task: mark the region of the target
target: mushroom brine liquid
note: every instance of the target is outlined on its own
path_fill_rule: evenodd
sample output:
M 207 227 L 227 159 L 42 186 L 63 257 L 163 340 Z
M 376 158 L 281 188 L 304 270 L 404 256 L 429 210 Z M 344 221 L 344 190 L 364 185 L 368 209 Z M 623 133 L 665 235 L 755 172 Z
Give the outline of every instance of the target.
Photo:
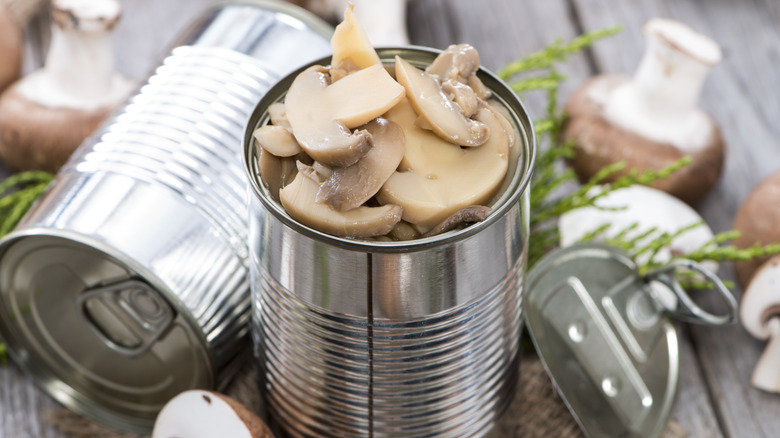
M 332 38 L 333 57 L 330 66 L 315 65 L 305 69 L 292 82 L 283 101 L 272 104 L 268 109 L 270 122 L 254 131 L 255 152 L 260 178 L 274 200 L 280 203 L 294 220 L 319 231 L 341 237 L 381 241 L 403 241 L 440 234 L 485 219 L 491 211 L 490 204 L 498 195 L 509 166 L 517 135 L 502 104 L 491 98 L 491 92 L 476 75 L 480 62 L 476 49 L 468 44 L 453 45 L 443 52 L 423 71 L 396 55 L 394 65 L 384 65 L 355 20 L 350 6 Z

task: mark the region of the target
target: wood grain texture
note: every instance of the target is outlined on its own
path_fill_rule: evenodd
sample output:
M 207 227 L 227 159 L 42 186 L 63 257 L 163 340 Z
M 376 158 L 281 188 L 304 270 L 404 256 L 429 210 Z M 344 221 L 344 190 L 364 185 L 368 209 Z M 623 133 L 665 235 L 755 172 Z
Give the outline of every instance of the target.
M 640 28 L 649 17 L 662 16 L 679 19 L 721 43 L 725 60 L 713 70 L 702 92 L 702 104 L 721 125 L 729 150 L 724 175 L 716 190 L 697 207 L 715 231 L 729 229 L 736 209 L 754 186 L 780 164 L 780 97 L 780 4 L 775 0 L 747 0 L 738 2 L 721 0 L 553 0 L 520 2 L 516 0 L 412 0 L 408 6 L 411 42 L 443 49 L 451 43 L 469 42 L 479 49 L 483 64 L 493 71 L 559 38 L 570 39 L 581 31 L 621 25 L 625 30 L 619 35 L 599 42 L 592 48 L 593 66 L 580 54 L 562 66 L 561 73 L 569 78 L 560 91 L 563 100 L 586 78 L 600 72 L 632 74 L 645 46 Z M 772 437 L 780 427 L 780 397 L 753 389 L 749 384 L 750 373 L 765 344 L 750 337 L 739 325 L 724 328 L 682 327 L 680 356 L 681 372 L 679 390 L 671 421 L 691 437 Z M 118 69 L 139 82 L 147 76 L 188 23 L 216 0 L 124 0 L 124 14 L 115 36 Z M 0 437 L 63 437 L 45 421 L 46 413 L 58 407 L 13 365 L 0 368 Z M 32 70 L 41 60 L 41 47 L 47 39 L 45 30 L 33 29 L 26 68 Z M 544 96 L 531 94 L 523 97 L 534 119 L 544 114 Z M 721 271 L 725 278 L 734 279 L 729 265 Z M 0 178 L 6 176 L 0 164 Z
M 780 135 L 776 121 L 780 113 L 777 91 L 780 87 L 778 55 L 780 47 L 778 3 L 771 0 L 738 2 L 689 0 L 635 0 L 624 2 L 614 2 L 607 0 L 573 0 L 586 29 L 621 23 L 626 27 L 623 34 L 595 47 L 594 54 L 600 69 L 605 72 L 632 73 L 641 54 L 644 43 L 640 30 L 643 22 L 654 16 L 670 17 L 686 23 L 696 30 L 713 38 L 723 47 L 724 60 L 712 70 L 702 91 L 701 104 L 720 124 L 728 149 L 724 172 L 718 186 L 697 208 L 715 231 L 730 230 L 736 210 L 755 185 L 772 172 L 780 168 Z M 709 388 L 709 393 L 686 393 L 682 385 L 678 408 L 683 400 L 710 397 L 716 409 L 714 415 L 692 415 L 696 422 L 708 416 L 721 422 L 725 436 L 771 437 L 780 427 L 780 397 L 765 393 L 750 386 L 749 379 L 757 359 L 764 347 L 764 343 L 751 338 L 739 324 L 722 328 L 690 327 L 690 338 L 695 354 L 690 360 L 697 362 Z M 723 264 L 720 275 L 732 281 L 734 277 L 730 264 Z M 703 304 L 717 309 L 717 300 L 702 297 Z

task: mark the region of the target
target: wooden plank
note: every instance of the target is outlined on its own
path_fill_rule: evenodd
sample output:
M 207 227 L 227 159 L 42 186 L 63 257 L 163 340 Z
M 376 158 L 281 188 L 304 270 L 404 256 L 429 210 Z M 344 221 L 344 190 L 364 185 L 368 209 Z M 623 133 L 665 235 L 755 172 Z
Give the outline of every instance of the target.
M 640 28 L 646 19 L 657 15 L 678 19 L 719 42 L 723 47 L 724 61 L 711 72 L 702 92 L 701 104 L 720 123 L 729 151 L 722 179 L 714 192 L 699 205 L 698 209 L 714 230 L 721 231 L 731 228 L 734 214 L 753 186 L 780 166 L 780 138 L 775 120 L 780 116 L 777 99 L 769 97 L 768 90 L 777 90 L 780 83 L 778 72 L 778 26 L 780 19 L 776 2 L 766 1 L 712 3 L 693 0 L 645 0 L 622 2 L 575 0 L 575 4 L 586 28 L 596 28 L 621 23 L 627 28 L 622 35 L 598 47 L 594 52 L 597 63 L 602 71 L 632 73 L 642 53 L 644 44 Z M 727 436 L 773 436 L 780 425 L 777 414 L 780 404 L 778 397 L 763 393 L 749 385 L 749 376 L 764 344 L 750 338 L 740 325 L 721 328 L 692 327 L 690 331 L 697 358 L 711 391 L 711 396 Z M 720 274 L 727 279 L 734 279 L 730 265 L 725 265 Z M 715 306 L 709 299 L 703 299 L 704 304 Z

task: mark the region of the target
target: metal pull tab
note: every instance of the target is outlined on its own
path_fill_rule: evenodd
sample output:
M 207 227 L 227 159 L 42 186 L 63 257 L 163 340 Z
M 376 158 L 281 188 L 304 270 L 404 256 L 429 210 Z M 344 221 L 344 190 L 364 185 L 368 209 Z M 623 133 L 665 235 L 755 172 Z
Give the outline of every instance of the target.
M 644 278 L 647 283 L 656 282 L 660 283 L 673 292 L 677 299 L 674 305 L 662 304 L 663 309 L 672 315 L 677 319 L 685 322 L 715 326 L 735 323 L 737 319 L 737 302 L 735 298 L 718 276 L 709 271 L 694 261 L 682 259 L 677 259 L 672 261 L 667 265 L 649 272 Z M 715 289 L 719 294 L 727 306 L 727 313 L 723 315 L 715 315 L 703 309 L 695 303 L 690 296 L 675 279 L 675 274 L 678 269 L 696 273 L 701 275 L 713 284 Z M 669 302 L 657 297 L 653 297 L 657 303 Z M 658 292 L 651 289 L 651 295 Z

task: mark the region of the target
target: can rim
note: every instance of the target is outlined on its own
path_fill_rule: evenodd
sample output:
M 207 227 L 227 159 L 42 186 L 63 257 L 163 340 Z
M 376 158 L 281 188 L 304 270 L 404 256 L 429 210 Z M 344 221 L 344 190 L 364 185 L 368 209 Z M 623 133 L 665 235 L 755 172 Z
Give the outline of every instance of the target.
M 293 219 L 277 202 L 269 199 L 265 189 L 259 181 L 257 163 L 254 157 L 252 132 L 259 126 L 268 120 L 266 108 L 284 95 L 295 77 L 311 65 L 330 65 L 331 56 L 326 56 L 303 66 L 287 75 L 273 86 L 256 105 L 247 123 L 244 135 L 243 148 L 244 169 L 253 195 L 259 199 L 265 209 L 293 230 L 310 238 L 348 250 L 382 253 L 398 253 L 420 251 L 466 239 L 489 227 L 506 214 L 525 192 L 529 191 L 537 149 L 537 141 L 530 114 L 521 100 L 507 84 L 491 71 L 480 66 L 476 74 L 510 110 L 517 126 L 521 129 L 522 145 L 523 149 L 517 161 L 517 168 L 506 189 L 495 202 L 488 217 L 484 220 L 461 230 L 453 231 L 430 237 L 411 240 L 386 242 L 361 240 L 335 236 L 306 226 Z M 385 47 L 375 49 L 381 60 L 393 59 L 398 54 L 414 64 L 428 65 L 442 50 L 414 45 L 403 47 Z

